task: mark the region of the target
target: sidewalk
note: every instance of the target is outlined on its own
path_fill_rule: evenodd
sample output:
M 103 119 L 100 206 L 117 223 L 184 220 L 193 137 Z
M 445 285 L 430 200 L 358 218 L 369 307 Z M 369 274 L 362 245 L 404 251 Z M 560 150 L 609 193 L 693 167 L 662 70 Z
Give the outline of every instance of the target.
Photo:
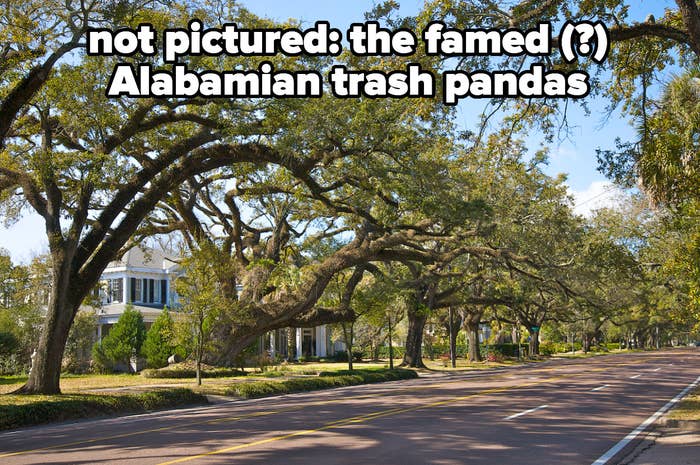
M 625 457 L 619 465 L 700 465 L 700 421 L 690 421 L 676 422 L 670 421 L 665 425 L 660 425 L 651 433 L 635 448 L 634 452 Z

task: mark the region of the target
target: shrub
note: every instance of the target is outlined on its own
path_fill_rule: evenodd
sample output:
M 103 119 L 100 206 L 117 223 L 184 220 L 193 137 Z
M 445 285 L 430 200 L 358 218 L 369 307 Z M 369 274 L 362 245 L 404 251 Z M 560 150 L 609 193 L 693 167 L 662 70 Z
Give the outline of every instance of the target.
M 174 378 L 178 379 L 185 378 L 196 378 L 196 370 L 193 363 L 183 363 L 159 369 L 147 369 L 142 371 L 141 375 L 147 378 Z M 245 376 L 247 372 L 232 368 L 204 366 L 203 364 L 201 376 L 204 378 L 232 377 L 237 376 Z
M 175 342 L 174 323 L 169 311 L 166 307 L 154 322 L 146 335 L 141 351 L 142 355 L 146 358 L 147 368 L 160 368 L 166 366 L 169 356 L 176 354 L 182 357 L 184 351 L 178 348 Z
M 9 332 L 0 332 L 0 356 L 6 357 L 10 355 L 14 352 L 19 348 L 19 341 L 17 337 L 13 333 Z
M 567 342 L 559 342 L 555 343 L 551 343 L 554 345 L 555 349 L 555 353 L 559 353 L 570 352 L 572 347 L 571 343 Z M 578 351 L 582 350 L 582 346 L 580 342 L 575 342 L 574 345 L 574 349 Z
M 91 371 L 91 349 L 95 343 L 97 324 L 97 316 L 92 310 L 78 312 L 69 333 L 64 354 L 63 365 L 63 369 L 69 373 L 80 374 Z
M 347 352 L 345 351 L 338 351 L 332 356 L 333 361 L 338 362 L 347 362 L 348 360 Z
M 267 353 L 262 353 L 264 354 L 257 355 L 254 359 L 256 367 L 262 372 L 265 372 L 269 366 L 271 366 L 273 362 L 272 357 Z
M 195 393 L 188 389 L 177 388 L 153 391 L 140 394 L 108 395 L 81 394 L 48 396 L 8 396 L 0 400 L 8 403 L 0 403 L 0 430 L 57 421 L 62 421 L 95 416 L 126 413 L 134 413 L 180 406 L 207 403 L 206 397 Z
M 497 344 L 489 345 L 489 351 L 494 350 L 500 352 L 503 356 L 508 357 L 518 357 L 518 344 L 508 343 L 503 343 L 501 344 Z M 520 344 L 520 354 L 523 355 L 527 353 L 528 344 Z
M 380 346 L 378 350 L 378 357 L 381 359 L 388 359 L 390 355 L 388 346 Z M 403 358 L 405 350 L 403 346 L 393 346 L 393 354 L 395 358 Z
M 556 353 L 557 349 L 556 345 L 554 343 L 548 342 L 543 342 L 545 343 L 540 343 L 539 350 L 539 351 L 541 355 L 550 356 Z
M 494 348 L 494 349 L 489 350 L 486 360 L 489 362 L 495 362 L 499 363 L 504 361 L 505 357 L 503 353 L 499 350 Z
M 143 316 L 129 304 L 119 319 L 102 341 L 97 343 L 97 349 L 93 348 L 93 359 L 100 365 L 106 369 L 113 370 L 117 365 L 122 364 L 128 366 L 132 356 L 139 354 L 145 337 L 145 325 L 143 321 Z
M 319 377 L 297 378 L 281 381 L 262 381 L 247 383 L 237 383 L 226 390 L 226 394 L 247 398 L 262 397 L 272 395 L 321 389 L 397 380 L 402 379 L 411 379 L 419 377 L 415 371 L 402 369 L 394 370 L 358 370 L 320 373 Z

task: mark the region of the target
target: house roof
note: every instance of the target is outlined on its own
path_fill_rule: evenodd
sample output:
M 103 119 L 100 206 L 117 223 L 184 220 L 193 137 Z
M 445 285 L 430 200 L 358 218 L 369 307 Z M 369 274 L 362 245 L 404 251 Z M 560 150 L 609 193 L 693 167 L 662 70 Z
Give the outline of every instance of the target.
M 98 322 L 101 324 L 114 324 L 124 312 L 126 308 L 127 304 L 123 303 L 113 303 L 104 305 L 102 307 L 96 308 L 91 306 L 83 305 L 79 308 L 83 311 L 88 311 L 95 312 L 98 318 Z M 157 308 L 131 304 L 131 307 L 141 313 L 145 323 L 153 323 L 162 312 L 162 308 Z
M 134 247 L 129 250 L 118 260 L 110 262 L 105 272 L 112 268 L 118 268 L 122 267 L 133 268 L 143 268 L 169 271 L 177 269 L 179 258 L 173 254 L 167 254 L 163 251 L 150 248 Z

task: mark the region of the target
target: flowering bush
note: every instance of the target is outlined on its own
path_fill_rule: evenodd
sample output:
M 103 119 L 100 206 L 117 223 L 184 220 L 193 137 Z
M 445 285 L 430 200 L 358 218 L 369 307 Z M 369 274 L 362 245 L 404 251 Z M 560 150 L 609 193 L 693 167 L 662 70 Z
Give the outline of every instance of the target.
M 505 357 L 504 357 L 503 353 L 498 350 L 494 349 L 489 351 L 487 356 L 486 358 L 488 362 L 499 362 L 497 363 L 503 362 Z

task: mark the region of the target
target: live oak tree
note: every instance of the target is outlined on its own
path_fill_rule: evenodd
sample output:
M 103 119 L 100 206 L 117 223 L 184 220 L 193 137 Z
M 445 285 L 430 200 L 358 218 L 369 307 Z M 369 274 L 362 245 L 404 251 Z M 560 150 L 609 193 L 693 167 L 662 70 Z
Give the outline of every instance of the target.
M 78 308 L 97 283 L 103 270 L 119 253 L 133 244 L 130 240 L 142 222 L 169 191 L 197 174 L 240 163 L 294 164 L 289 168 L 298 176 L 307 176 L 319 159 L 292 160 L 272 149 L 265 139 L 266 111 L 275 112 L 275 103 L 248 101 L 226 101 L 210 102 L 199 99 L 175 99 L 109 100 L 102 96 L 115 59 L 85 56 L 77 52 L 59 64 L 58 59 L 42 62 L 49 45 L 57 49 L 59 56 L 67 51 L 60 45 L 66 33 L 62 24 L 70 19 L 81 22 L 74 32 L 76 37 L 67 41 L 69 51 L 84 39 L 84 29 L 97 15 L 98 24 L 117 28 L 150 19 L 159 28 L 185 23 L 194 12 L 185 7 L 172 9 L 158 8 L 127 8 L 116 15 L 98 15 L 99 11 L 86 12 L 68 1 L 69 11 L 64 19 L 63 9 L 51 4 L 33 24 L 60 33 L 48 44 L 24 44 L 9 21 L 16 11 L 3 6 L 6 57 L 16 56 L 18 61 L 7 60 L 3 65 L 13 64 L 12 68 L 4 69 L 2 148 L 0 155 L 0 200 L 5 217 L 13 220 L 29 209 L 44 220 L 51 259 L 51 294 L 32 372 L 21 393 L 58 393 L 61 361 L 67 336 Z M 224 4 L 223 10 L 197 9 L 197 16 L 214 22 L 220 14 L 253 26 L 270 25 L 235 7 L 227 8 Z M 256 67 L 249 59 L 216 60 L 207 58 L 189 63 L 193 67 Z M 33 69 L 24 77 L 22 70 L 28 67 Z M 148 60 L 142 56 L 132 60 Z
M 354 319 L 349 298 L 359 279 L 349 279 L 340 295 L 349 297 L 340 299 L 331 307 L 320 305 L 319 300 L 334 277 L 345 270 L 360 270 L 365 263 L 412 255 L 424 260 L 432 259 L 416 245 L 431 235 L 431 218 L 410 216 L 413 204 L 401 202 L 408 183 L 420 180 L 424 173 L 411 169 L 418 159 L 431 152 L 435 158 L 443 155 L 442 135 L 430 134 L 407 102 L 374 100 L 342 101 L 323 98 L 310 103 L 290 103 L 281 119 L 295 119 L 278 125 L 278 130 L 268 136 L 287 161 L 286 167 L 278 168 L 259 163 L 223 170 L 210 175 L 193 177 L 172 193 L 161 206 L 160 215 L 143 226 L 146 231 L 180 231 L 191 249 L 214 247 L 231 261 L 228 283 L 223 288 L 251 318 L 246 321 L 230 321 L 219 336 L 225 342 L 217 361 L 228 364 L 248 345 L 264 332 L 285 327 L 306 327 Z

